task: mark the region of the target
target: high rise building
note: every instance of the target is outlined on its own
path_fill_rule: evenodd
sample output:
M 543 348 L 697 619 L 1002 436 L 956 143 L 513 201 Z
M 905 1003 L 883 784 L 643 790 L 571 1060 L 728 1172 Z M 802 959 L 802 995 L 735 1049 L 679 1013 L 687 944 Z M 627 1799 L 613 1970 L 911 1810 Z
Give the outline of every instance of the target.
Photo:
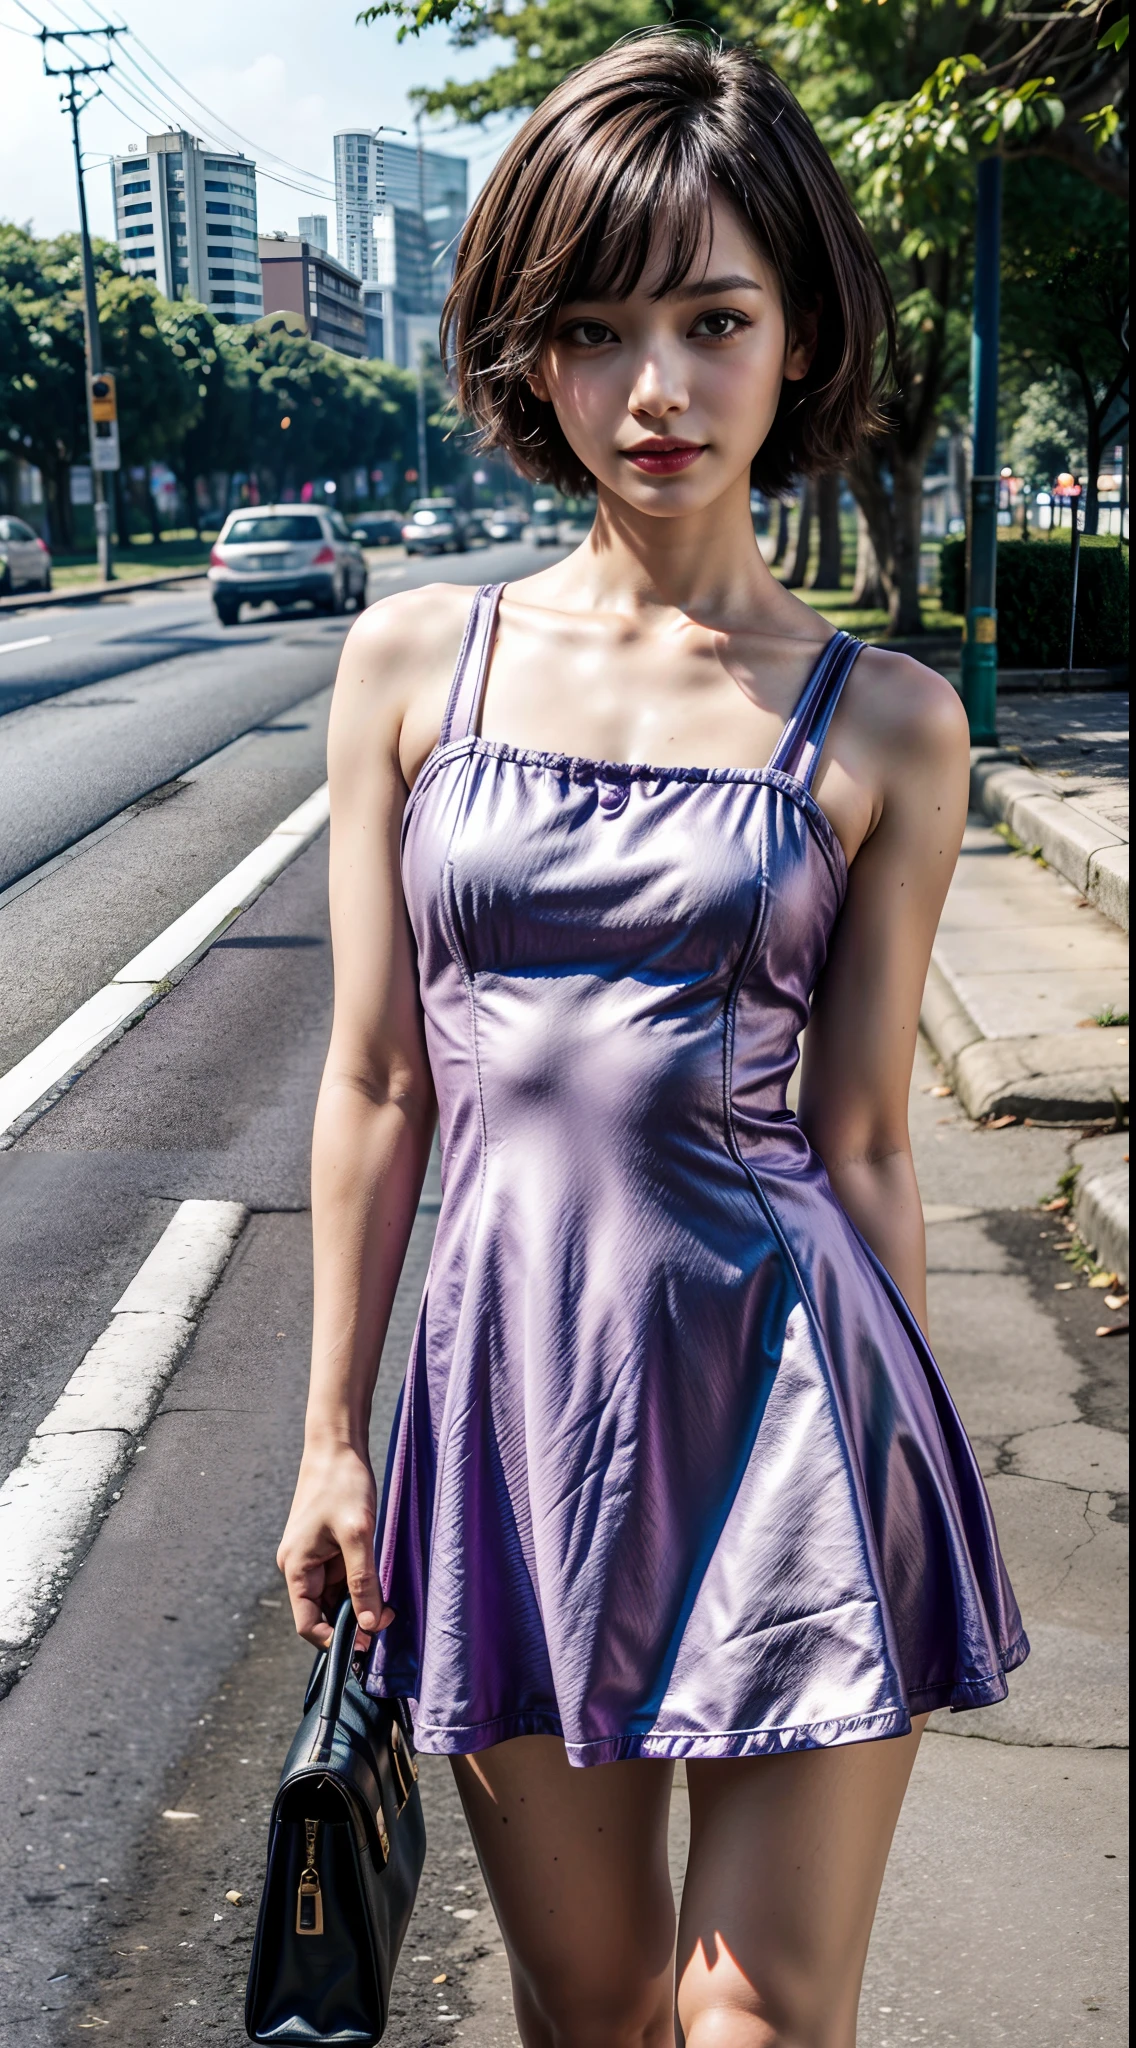
M 465 159 L 394 142 L 375 132 L 351 129 L 334 136 L 338 259 L 362 281 L 369 349 L 404 366 L 415 361 L 422 338 L 430 334 L 436 346 L 438 316 L 452 275 L 454 246 L 467 212 L 468 166 Z
M 362 299 L 362 287 L 358 279 L 325 250 L 310 241 L 278 232 L 260 237 L 259 252 L 262 270 L 265 314 L 280 311 L 298 314 L 311 338 L 348 356 L 362 358 L 368 353 Z
M 183 130 L 147 136 L 145 153 L 134 151 L 111 162 L 116 236 L 128 274 L 152 277 L 167 297 L 198 300 L 226 320 L 241 324 L 257 320 L 264 310 L 258 253 L 255 164 L 245 156 L 219 154 Z
M 301 216 L 298 221 L 298 232 L 300 239 L 307 242 L 324 253 L 328 252 L 328 217 L 325 215 Z

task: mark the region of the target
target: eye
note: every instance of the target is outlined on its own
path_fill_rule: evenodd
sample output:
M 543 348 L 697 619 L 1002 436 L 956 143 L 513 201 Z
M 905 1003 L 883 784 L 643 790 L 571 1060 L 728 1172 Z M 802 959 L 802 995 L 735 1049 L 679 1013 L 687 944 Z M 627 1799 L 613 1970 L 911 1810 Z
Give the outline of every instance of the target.
M 699 316 L 691 328 L 691 335 L 697 338 L 707 338 L 715 340 L 728 338 L 753 324 L 743 313 L 727 309 L 715 309 Z
M 581 319 L 568 323 L 562 330 L 558 338 L 573 345 L 589 348 L 594 348 L 618 341 L 618 337 L 606 323 L 596 319 Z

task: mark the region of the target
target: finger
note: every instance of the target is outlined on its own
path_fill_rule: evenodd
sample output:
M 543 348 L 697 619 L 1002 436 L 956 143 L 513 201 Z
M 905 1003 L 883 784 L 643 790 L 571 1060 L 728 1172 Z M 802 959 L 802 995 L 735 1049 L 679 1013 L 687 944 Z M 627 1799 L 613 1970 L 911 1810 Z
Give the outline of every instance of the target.
M 284 1574 L 295 1627 L 298 1634 L 318 1648 L 326 1648 L 331 1639 L 332 1630 L 325 1616 L 323 1603 L 325 1568 L 321 1563 L 313 1563 L 305 1567 L 293 1567 Z
M 377 1631 L 384 1606 L 375 1568 L 373 1526 L 367 1526 L 340 1533 L 340 1544 L 346 1568 L 347 1585 L 359 1626 L 372 1635 Z

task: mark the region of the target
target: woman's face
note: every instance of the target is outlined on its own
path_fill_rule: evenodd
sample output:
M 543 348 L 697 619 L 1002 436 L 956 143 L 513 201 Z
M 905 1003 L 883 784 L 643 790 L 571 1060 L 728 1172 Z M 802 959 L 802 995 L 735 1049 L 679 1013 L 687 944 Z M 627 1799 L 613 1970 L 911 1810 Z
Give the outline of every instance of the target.
M 600 487 L 647 515 L 684 516 L 702 510 L 745 477 L 775 418 L 783 380 L 805 376 L 816 339 L 787 335 L 778 279 L 730 202 L 714 196 L 703 246 L 687 279 L 657 300 L 651 290 L 663 272 L 664 252 L 655 248 L 634 291 L 626 299 L 594 298 L 566 304 L 557 315 L 539 372 L 531 381 L 536 396 L 553 405 L 566 440 Z

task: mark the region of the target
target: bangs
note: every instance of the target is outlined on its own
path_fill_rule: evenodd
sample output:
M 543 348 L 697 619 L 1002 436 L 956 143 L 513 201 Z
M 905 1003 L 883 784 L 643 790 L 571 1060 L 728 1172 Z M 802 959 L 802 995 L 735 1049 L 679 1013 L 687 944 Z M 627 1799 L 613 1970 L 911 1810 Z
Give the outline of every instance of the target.
M 552 407 L 535 398 L 528 380 L 538 369 L 554 318 L 565 303 L 592 298 L 626 299 L 654 261 L 659 265 L 650 290 L 657 300 L 690 279 L 708 255 L 712 200 L 719 194 L 730 202 L 778 277 L 787 329 L 817 320 L 816 352 L 806 377 L 784 388 L 777 419 L 753 466 L 753 482 L 765 491 L 783 491 L 794 477 L 840 466 L 880 420 L 879 398 L 894 355 L 894 315 L 881 267 L 829 159 L 799 106 L 775 74 L 749 51 L 718 47 L 680 30 L 637 35 L 582 67 L 552 92 L 514 137 L 475 203 L 461 236 L 454 278 L 442 316 L 443 351 L 454 370 L 459 408 L 473 422 L 481 447 L 506 447 L 523 474 L 577 493 L 593 482 L 565 441 Z
M 637 288 L 653 254 L 666 256 L 650 296 L 660 299 L 690 278 L 700 257 L 708 254 L 713 179 L 704 161 L 687 136 L 680 136 L 677 149 L 668 135 L 624 166 L 614 190 L 604 179 L 589 178 L 592 188 L 575 214 L 585 225 L 564 265 L 559 294 L 560 304 L 591 298 L 627 299 Z

